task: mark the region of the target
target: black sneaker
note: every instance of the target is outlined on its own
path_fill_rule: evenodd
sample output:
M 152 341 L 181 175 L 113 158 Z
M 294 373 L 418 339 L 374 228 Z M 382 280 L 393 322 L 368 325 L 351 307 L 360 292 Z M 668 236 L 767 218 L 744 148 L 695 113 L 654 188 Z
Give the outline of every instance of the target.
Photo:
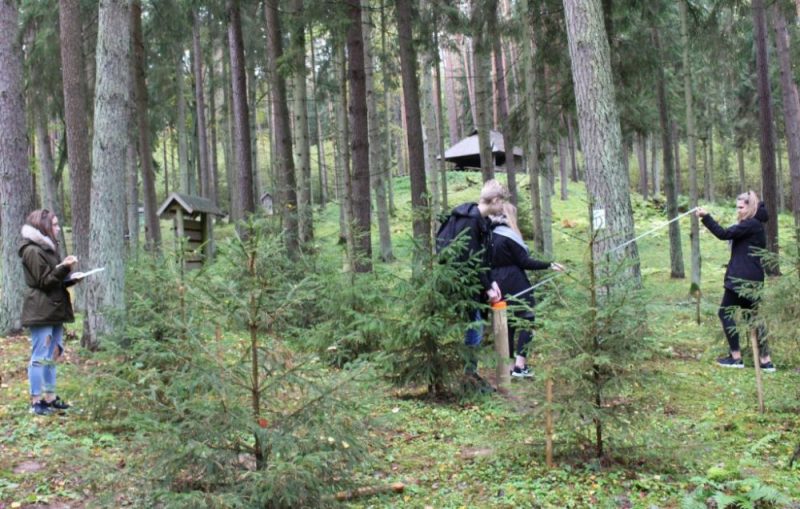
M 722 367 L 731 368 L 744 368 L 744 364 L 742 359 L 734 359 L 731 355 L 717 359 L 717 364 Z
M 515 366 L 511 371 L 511 376 L 515 378 L 531 378 L 533 375 L 532 369 L 531 371 L 527 365 L 522 368 Z
M 49 406 L 44 400 L 40 400 L 30 406 L 30 413 L 37 415 L 43 416 L 50 415 L 54 412 L 54 409 Z
M 771 361 L 764 363 L 760 363 L 760 367 L 762 371 L 770 373 L 776 372 L 776 369 L 774 365 Z
M 56 410 L 64 410 L 69 409 L 71 405 L 68 404 L 58 396 L 56 396 L 56 399 L 46 404 L 52 408 Z

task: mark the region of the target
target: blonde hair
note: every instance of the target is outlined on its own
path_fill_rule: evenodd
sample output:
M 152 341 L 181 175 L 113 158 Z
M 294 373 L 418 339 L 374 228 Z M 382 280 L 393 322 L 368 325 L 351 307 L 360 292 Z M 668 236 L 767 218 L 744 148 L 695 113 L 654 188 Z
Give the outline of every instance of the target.
M 490 179 L 484 183 L 483 187 L 480 194 L 480 202 L 487 204 L 496 199 L 507 200 L 509 199 L 509 194 L 506 188 L 499 182 L 495 179 Z
M 521 236 L 521 232 L 518 226 L 517 217 L 517 208 L 513 204 L 509 202 L 505 202 L 503 205 L 503 214 L 507 225 L 518 234 Z
M 737 196 L 737 201 L 741 201 L 745 204 L 744 211 L 738 214 L 739 215 L 738 219 L 740 222 L 754 217 L 758 209 L 759 203 L 758 195 L 754 191 L 750 190 Z

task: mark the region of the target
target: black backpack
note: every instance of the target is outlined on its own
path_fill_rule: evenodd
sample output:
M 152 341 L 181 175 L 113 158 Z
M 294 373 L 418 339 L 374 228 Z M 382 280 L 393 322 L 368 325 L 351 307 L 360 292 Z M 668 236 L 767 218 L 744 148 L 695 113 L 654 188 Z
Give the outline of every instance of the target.
M 436 234 L 436 254 L 441 255 L 443 250 L 449 246 L 455 241 L 463 242 L 463 251 L 455 258 L 459 261 L 463 262 L 469 259 L 470 255 L 468 251 L 470 222 L 470 218 L 452 212 L 443 218 Z M 487 233 L 487 238 L 483 239 L 483 244 L 485 250 L 491 245 L 491 229 Z

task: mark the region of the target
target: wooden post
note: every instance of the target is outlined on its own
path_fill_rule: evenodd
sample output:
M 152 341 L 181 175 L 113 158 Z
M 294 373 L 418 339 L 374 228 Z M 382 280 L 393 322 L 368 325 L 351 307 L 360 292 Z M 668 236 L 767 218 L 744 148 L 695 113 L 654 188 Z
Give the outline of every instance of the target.
M 497 358 L 496 373 L 497 386 L 508 387 L 511 381 L 509 357 L 510 356 L 508 338 L 507 305 L 506 301 L 500 301 L 492 304 L 493 318 L 493 323 L 494 345 Z
M 760 363 L 760 357 L 758 343 L 758 333 L 757 328 L 753 328 L 750 333 L 751 343 L 753 353 L 754 365 L 756 376 L 756 384 L 759 408 L 759 413 L 763 414 L 765 412 L 764 401 L 762 378 Z
M 553 380 L 548 376 L 546 383 L 546 401 L 547 403 L 545 411 L 546 425 L 546 464 L 547 468 L 553 468 L 553 421 L 552 414 L 553 392 Z

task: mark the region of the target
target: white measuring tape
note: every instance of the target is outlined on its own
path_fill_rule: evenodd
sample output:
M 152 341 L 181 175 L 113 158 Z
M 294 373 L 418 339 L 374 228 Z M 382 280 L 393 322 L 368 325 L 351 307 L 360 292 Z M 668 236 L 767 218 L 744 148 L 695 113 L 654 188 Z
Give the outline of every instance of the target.
M 696 211 L 700 207 L 695 207 L 690 210 L 677 216 L 674 218 L 646 232 L 607 251 L 605 254 L 608 254 L 623 248 L 632 243 L 659 230 L 680 219 Z M 559 272 L 520 292 L 511 296 L 511 298 L 518 298 L 547 283 L 565 274 L 565 272 Z

